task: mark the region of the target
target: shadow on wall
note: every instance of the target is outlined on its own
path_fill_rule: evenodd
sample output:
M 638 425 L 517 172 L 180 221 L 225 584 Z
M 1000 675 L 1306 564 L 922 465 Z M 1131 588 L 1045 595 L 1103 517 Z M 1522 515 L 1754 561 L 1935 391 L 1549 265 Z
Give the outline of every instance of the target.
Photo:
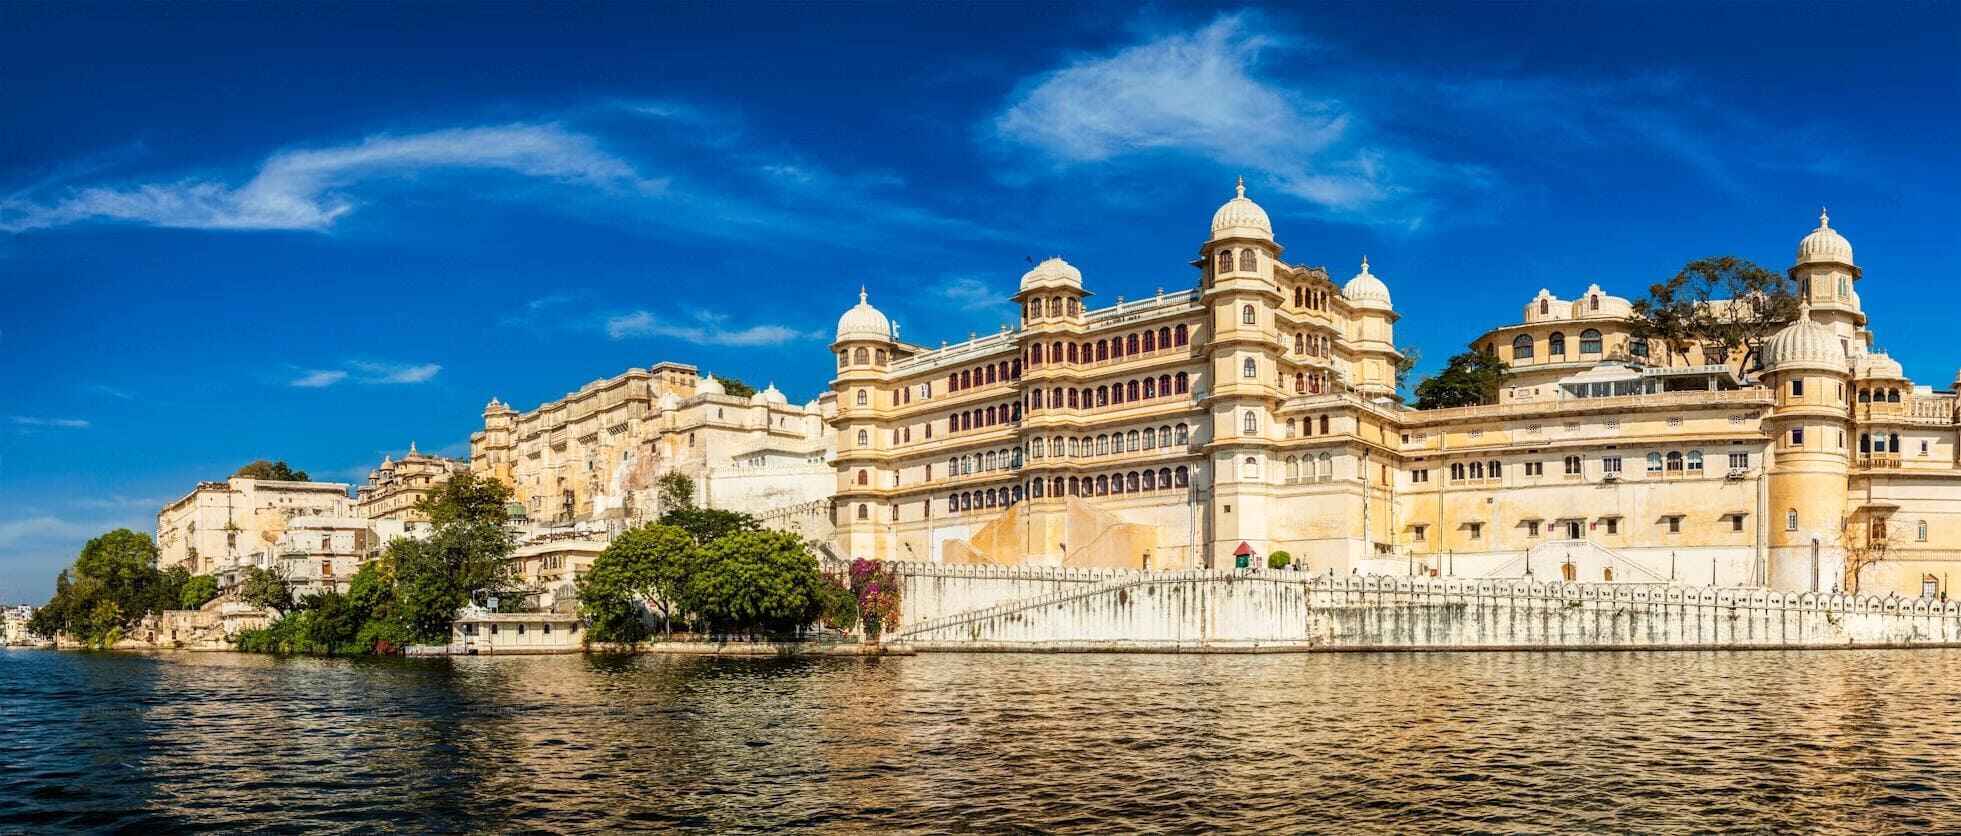
M 1153 526 L 1123 522 L 1117 515 L 1094 507 L 1078 497 L 1067 497 L 1059 507 L 1052 501 L 1023 502 L 1007 507 L 967 540 L 948 540 L 943 546 L 943 561 L 949 564 L 1046 565 L 1079 568 L 1112 568 L 1129 569 L 1164 568 L 1145 564 L 1158 550 L 1158 530 Z M 1043 507 L 1031 510 L 1036 503 Z

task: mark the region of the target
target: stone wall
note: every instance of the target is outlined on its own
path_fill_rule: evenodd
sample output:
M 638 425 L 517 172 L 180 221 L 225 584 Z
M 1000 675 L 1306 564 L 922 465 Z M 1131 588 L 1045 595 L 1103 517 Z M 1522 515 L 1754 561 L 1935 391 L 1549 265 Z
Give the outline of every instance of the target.
M 930 582 L 931 597 L 923 597 L 892 638 L 925 650 L 1386 650 L 1916 646 L 1961 643 L 1961 604 L 1920 599 L 1776 593 L 1760 589 L 1411 578 L 1315 576 L 1289 572 L 1192 571 L 1114 573 L 1097 582 L 1050 581 L 1054 592 L 1010 601 L 1008 579 L 939 577 Z M 992 599 L 999 602 L 959 612 L 956 603 Z
M 1114 579 L 1149 576 L 1142 572 L 1108 569 L 1081 569 L 1065 567 L 897 563 L 894 567 L 901 580 L 901 625 L 997 606 L 1010 602 L 1084 590 Z

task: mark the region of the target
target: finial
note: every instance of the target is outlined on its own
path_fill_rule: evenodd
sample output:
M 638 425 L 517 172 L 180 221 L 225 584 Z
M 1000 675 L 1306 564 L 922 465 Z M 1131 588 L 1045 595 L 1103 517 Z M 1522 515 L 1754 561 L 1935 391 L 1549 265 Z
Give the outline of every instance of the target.
M 416 442 L 412 440 L 411 444 L 408 451 L 410 455 L 415 455 L 417 452 Z
M 868 294 L 865 286 L 861 284 L 859 296 L 861 305 L 868 304 Z
M 1241 198 L 1245 198 L 1245 186 L 1243 176 L 1238 176 L 1236 184 L 1236 197 Z
M 1821 206 L 1820 223 L 1820 229 L 1829 229 L 1829 216 L 1826 208 Z
M 1366 255 L 1363 255 L 1361 263 L 1361 272 L 1365 274 L 1369 272 L 1369 261 Z

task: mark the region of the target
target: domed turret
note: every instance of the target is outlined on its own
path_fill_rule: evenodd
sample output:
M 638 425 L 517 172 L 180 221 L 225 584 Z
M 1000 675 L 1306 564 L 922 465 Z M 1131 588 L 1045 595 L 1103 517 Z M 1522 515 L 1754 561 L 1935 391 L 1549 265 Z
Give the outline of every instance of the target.
M 840 342 L 853 339 L 863 339 L 883 341 L 891 341 L 895 334 L 887 316 L 868 303 L 868 293 L 861 287 L 858 304 L 846 311 L 837 323 L 836 340 Z
M 750 401 L 751 405 L 787 405 L 788 401 L 785 395 L 775 387 L 772 382 L 763 390 L 751 396 Z
M 1273 235 L 1270 219 L 1264 209 L 1245 196 L 1243 176 L 1237 181 L 1235 198 L 1228 201 L 1216 211 L 1211 224 L 1211 241 L 1238 237 L 1271 240 Z
M 1822 208 L 1818 227 L 1801 240 L 1797 250 L 1797 264 L 1841 264 L 1851 268 L 1855 266 L 1852 247 L 1848 240 L 1830 227 L 1828 214 Z
M 1837 335 L 1830 329 L 1814 321 L 1810 315 L 1810 305 L 1801 306 L 1798 319 L 1775 334 L 1764 343 L 1760 353 L 1764 369 L 1768 371 L 1800 365 L 1823 366 L 1842 372 L 1847 368 L 1846 353 Z
M 1906 380 L 1902 363 L 1883 353 L 1869 353 L 1859 356 L 1855 376 L 1860 379 L 1895 380 Z
M 726 395 L 726 389 L 723 384 L 712 375 L 708 374 L 703 377 L 697 387 L 697 394 Z
M 1081 271 L 1060 257 L 1055 257 L 1044 260 L 1022 276 L 1020 281 L 1019 290 L 1024 292 L 1037 289 L 1059 288 L 1082 289 L 1083 281 Z
M 1392 307 L 1390 293 L 1385 283 L 1371 273 L 1368 261 L 1365 256 L 1361 263 L 1361 271 L 1342 286 L 1342 295 L 1359 307 L 1376 307 L 1387 309 Z

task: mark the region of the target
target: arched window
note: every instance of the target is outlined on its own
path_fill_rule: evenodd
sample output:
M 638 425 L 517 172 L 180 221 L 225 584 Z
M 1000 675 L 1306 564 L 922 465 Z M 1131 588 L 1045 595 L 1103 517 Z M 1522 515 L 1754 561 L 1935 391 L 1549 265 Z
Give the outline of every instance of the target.
M 1549 314 L 1549 300 L 1542 298 L 1539 303 L 1539 315 L 1545 315 Z
M 1095 477 L 1095 492 L 1097 496 L 1107 495 L 1109 492 L 1109 480 L 1107 475 Z
M 1125 434 L 1127 451 L 1134 452 L 1140 450 L 1141 436 L 1140 432 L 1136 430 L 1132 430 Z
M 1048 301 L 1048 316 L 1055 317 L 1061 315 L 1061 300 L 1058 298 L 1050 298 Z
M 1318 430 L 1319 434 L 1328 434 L 1330 430 L 1330 421 L 1329 416 L 1323 415 L 1318 418 L 1319 429 Z
M 1566 353 L 1565 342 L 1565 335 L 1561 332 L 1555 331 L 1548 337 L 1548 352 L 1549 356 L 1564 356 Z
M 1646 470 L 1650 473 L 1658 473 L 1662 471 L 1663 465 L 1663 458 L 1659 452 L 1649 452 L 1646 458 L 1647 465 Z
M 1858 390 L 1857 397 L 1858 402 L 1863 403 L 1869 403 L 1871 400 L 1871 393 L 1869 389 L 1863 389 Z
M 1160 375 L 1158 379 L 1158 385 L 1157 390 L 1159 396 L 1170 396 L 1173 392 L 1172 378 L 1168 375 Z
M 1258 425 L 1257 414 L 1251 410 L 1244 413 L 1242 421 L 1242 432 L 1249 435 L 1258 433 Z
M 868 349 L 860 347 L 853 351 L 854 363 L 862 365 L 868 363 L 870 355 Z
M 1187 326 L 1183 324 L 1175 325 L 1174 336 L 1174 344 L 1177 346 L 1183 346 L 1187 344 L 1188 340 L 1188 333 Z
M 1147 353 L 1156 350 L 1156 341 L 1155 332 L 1147 330 L 1142 335 L 1142 351 Z
M 1116 474 L 1111 477 L 1111 492 L 1114 494 L 1123 494 L 1126 490 L 1125 480 L 1123 474 Z
M 1258 462 L 1255 457 L 1249 456 L 1242 460 L 1241 480 L 1257 481 L 1259 478 L 1259 471 Z
M 1036 479 L 1031 482 L 1028 487 L 1029 495 L 1032 498 L 1043 498 L 1045 491 L 1046 480 Z
M 1892 403 L 1897 403 L 1901 402 L 1900 391 L 1896 388 L 1888 390 L 1887 398 L 1887 402 Z
M 1175 485 L 1181 488 L 1189 486 L 1189 469 L 1185 466 L 1178 466 L 1175 471 Z
M 1108 386 L 1098 386 L 1095 392 L 1095 405 L 1100 407 L 1109 405 Z
M 1257 259 L 1255 251 L 1251 249 L 1246 249 L 1241 251 L 1239 267 L 1243 271 L 1253 271 L 1257 269 Z
M 867 520 L 869 516 L 868 505 L 861 503 L 857 505 L 856 516 L 858 520 Z
M 1154 449 L 1157 445 L 1157 434 L 1155 428 L 1147 427 L 1142 432 L 1142 436 L 1143 448 L 1147 450 Z
M 1521 334 L 1514 338 L 1512 345 L 1513 360 L 1524 360 L 1533 358 L 1533 341 L 1529 335 Z
M 1249 357 L 1244 359 L 1242 366 L 1242 377 L 1249 379 L 1257 378 L 1257 364 L 1254 358 Z
M 1795 508 L 1787 509 L 1786 522 L 1786 531 L 1797 531 L 1799 528 L 1799 519 L 1797 510 Z
M 1678 451 L 1671 451 L 1666 454 L 1666 469 L 1671 472 L 1683 470 L 1683 455 Z
M 1175 443 L 1179 445 L 1184 445 L 1188 444 L 1189 438 L 1189 430 L 1187 425 L 1183 423 L 1178 423 L 1175 428 Z
M 869 435 L 867 430 L 860 429 L 857 434 L 857 445 L 860 447 L 865 447 L 869 445 Z
M 867 406 L 869 399 L 868 390 L 861 389 L 856 392 L 856 404 L 859 406 Z
M 856 483 L 862 486 L 868 484 L 868 471 L 861 469 L 857 471 L 856 478 Z
M 1332 478 L 1333 474 L 1332 458 L 1330 453 L 1323 452 L 1318 455 L 1318 477 L 1325 480 Z
M 1602 352 L 1602 340 L 1601 333 L 1595 329 L 1587 329 L 1582 332 L 1580 339 L 1580 353 L 1585 354 L 1598 354 Z
M 1168 468 L 1160 468 L 1158 472 L 1157 483 L 1158 487 L 1167 489 L 1173 487 L 1171 470 Z
M 1124 386 L 1127 400 L 1132 401 L 1138 400 L 1140 395 L 1140 383 L 1136 380 L 1130 380 Z
M 1701 450 L 1692 450 L 1687 453 L 1686 461 L 1687 465 L 1687 470 L 1691 472 L 1701 472 L 1704 468 L 1704 458 Z
M 1157 387 L 1155 378 L 1143 378 L 1142 387 L 1142 398 L 1149 399 L 1157 397 Z
M 1901 453 L 1900 436 L 1895 433 L 1889 435 L 1889 451 L 1895 454 Z
M 1296 308 L 1304 307 L 1304 295 L 1302 287 L 1298 286 L 1293 288 L 1293 303 Z
M 1859 437 L 1859 445 L 1858 449 L 1861 454 L 1868 454 L 1872 452 L 1871 434 L 1867 433 L 1861 433 Z
M 1916 541 L 1921 542 L 1927 542 L 1929 537 L 1929 524 L 1925 519 L 1918 521 L 1916 531 Z
M 1590 310 L 1599 310 L 1599 298 L 1598 294 L 1591 294 L 1589 298 Z
M 1170 328 L 1166 326 L 1161 326 L 1157 331 L 1157 338 L 1156 343 L 1157 347 L 1161 349 L 1172 347 L 1172 333 Z
M 1296 436 L 1297 428 L 1296 420 L 1292 418 L 1288 418 L 1285 425 L 1285 437 L 1292 438 Z
M 1233 265 L 1232 255 L 1230 250 L 1220 250 L 1217 255 L 1215 272 L 1220 273 L 1231 272 Z
M 1137 334 L 1129 334 L 1123 341 L 1125 348 L 1125 353 L 1129 355 L 1134 355 L 1139 353 L 1139 338 Z
M 1284 475 L 1286 480 L 1290 482 L 1299 480 L 1299 462 L 1296 456 L 1289 456 L 1285 461 Z
M 1256 312 L 1253 305 L 1242 305 L 1242 324 L 1248 325 L 1252 325 L 1256 324 Z
M 1306 389 L 1305 374 L 1297 372 L 1294 376 L 1294 391 L 1297 393 L 1305 393 Z
M 1305 335 L 1297 333 L 1294 336 L 1294 352 L 1297 354 L 1306 354 L 1306 342 Z
M 1095 454 L 1099 456 L 1107 455 L 1109 452 L 1109 437 L 1106 435 L 1099 435 L 1096 440 L 1095 445 Z
M 1110 345 L 1108 340 L 1099 340 L 1096 345 L 1096 361 L 1105 361 L 1109 359 L 1110 355 Z

